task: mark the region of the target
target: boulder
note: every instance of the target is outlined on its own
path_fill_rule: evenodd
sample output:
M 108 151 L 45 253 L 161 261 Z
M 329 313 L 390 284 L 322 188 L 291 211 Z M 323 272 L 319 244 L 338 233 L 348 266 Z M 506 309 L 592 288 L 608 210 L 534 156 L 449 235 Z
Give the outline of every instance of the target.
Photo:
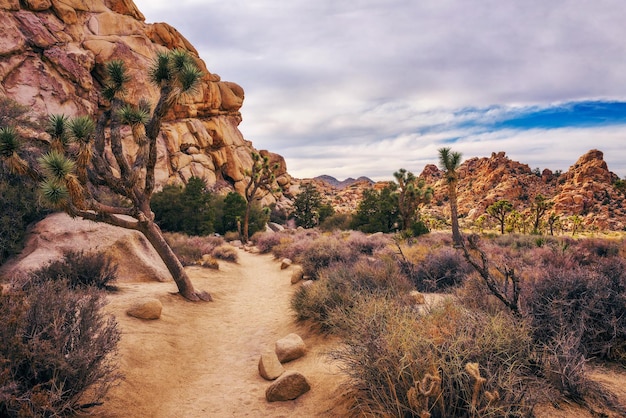
M 0 269 L 0 274 L 10 277 L 23 272 L 34 270 L 51 261 L 62 257 L 64 252 L 70 250 L 74 251 L 97 252 L 111 257 L 117 268 L 118 282 L 131 281 L 165 281 L 172 280 L 171 275 L 156 251 L 142 234 L 137 231 L 129 230 L 102 223 L 98 223 L 77 218 L 73 218 L 63 213 L 55 213 L 47 217 L 34 226 L 26 239 L 25 248 L 19 256 L 2 265 Z
M 282 363 L 288 362 L 299 358 L 305 355 L 306 351 L 306 345 L 300 336 L 294 333 L 292 333 L 281 339 L 276 341 L 275 346 L 275 352 L 279 361 Z
M 310 385 L 306 379 L 301 373 L 295 371 L 291 371 L 284 374 L 267 388 L 266 393 L 266 400 L 269 402 L 294 400 L 310 390 Z
M 285 370 L 278 358 L 275 352 L 276 351 L 268 350 L 261 354 L 258 365 L 259 374 L 265 379 L 268 380 L 274 380 L 283 374 Z
M 283 258 L 285 259 L 282 259 L 280 268 L 283 270 L 291 266 L 292 262 L 293 261 L 287 258 Z
M 291 284 L 295 284 L 299 282 L 303 279 L 304 275 L 303 269 L 301 267 L 297 267 L 293 272 L 291 276 Z
M 131 306 L 131 308 L 126 312 L 130 316 L 141 319 L 152 320 L 160 319 L 162 311 L 162 304 L 160 300 L 153 298 L 147 298 L 138 301 Z

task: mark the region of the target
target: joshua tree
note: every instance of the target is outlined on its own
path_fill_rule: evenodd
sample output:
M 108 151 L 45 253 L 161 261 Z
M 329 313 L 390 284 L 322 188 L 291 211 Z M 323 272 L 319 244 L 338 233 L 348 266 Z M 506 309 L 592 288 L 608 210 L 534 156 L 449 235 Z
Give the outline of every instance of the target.
M 181 95 L 195 91 L 202 75 L 189 54 L 181 49 L 158 54 L 149 73 L 150 79 L 160 90 L 159 98 L 152 113 L 149 103 L 143 99 L 135 106 L 125 100 L 125 85 L 130 79 L 123 61 L 112 61 L 105 66 L 108 78 L 102 93 L 109 105 L 101 114 L 96 124 L 89 116 L 81 116 L 71 119 L 64 116 L 50 116 L 48 131 L 50 135 L 49 150 L 38 160 L 38 164 L 29 164 L 19 154 L 20 140 L 16 130 L 10 127 L 4 128 L 0 134 L 0 156 L 14 173 L 29 175 L 40 182 L 42 197 L 53 207 L 64 211 L 72 216 L 140 231 L 154 247 L 172 275 L 182 296 L 192 301 L 212 299 L 206 292 L 196 292 L 182 265 L 165 240 L 154 219 L 150 204 L 155 185 L 155 168 L 157 157 L 157 140 L 163 119 L 168 111 Z M 130 126 L 138 151 L 134 157 L 125 152 L 122 142 L 122 129 L 124 125 Z
M 253 165 L 251 169 L 244 172 L 249 179 L 244 191 L 244 197 L 247 203 L 243 223 L 243 233 L 241 238 L 244 243 L 248 241 L 249 237 L 249 225 L 251 209 L 254 202 L 259 201 L 268 194 L 273 192 L 272 187 L 275 180 L 275 173 L 279 166 L 278 164 L 271 165 L 267 156 L 262 156 L 256 152 L 252 152 Z
M 503 199 L 496 202 L 491 205 L 487 208 L 487 213 L 498 220 L 500 224 L 501 234 L 504 234 L 505 230 L 505 224 L 507 213 L 512 212 L 513 208 L 512 204 L 507 200 Z
M 398 198 L 398 204 L 403 230 L 408 230 L 418 219 L 420 205 L 429 202 L 432 197 L 433 191 L 431 187 L 424 188 L 425 184 L 424 180 L 417 177 L 411 172 L 402 168 L 393 174 L 398 186 L 397 190 Z
M 548 199 L 541 194 L 538 194 L 535 198 L 533 203 L 531 206 L 531 211 L 533 218 L 533 234 L 539 234 L 539 229 L 540 223 L 544 215 L 548 210 L 554 206 L 554 202 L 549 201 Z
M 446 147 L 438 149 L 440 167 L 444 172 L 446 183 L 448 187 L 448 196 L 450 204 L 453 241 L 454 247 L 460 247 L 462 244 L 462 239 L 459 228 L 458 220 L 457 197 L 457 193 L 458 175 L 457 170 L 459 167 L 461 162 L 462 154 L 458 152 L 452 152 L 450 148 Z

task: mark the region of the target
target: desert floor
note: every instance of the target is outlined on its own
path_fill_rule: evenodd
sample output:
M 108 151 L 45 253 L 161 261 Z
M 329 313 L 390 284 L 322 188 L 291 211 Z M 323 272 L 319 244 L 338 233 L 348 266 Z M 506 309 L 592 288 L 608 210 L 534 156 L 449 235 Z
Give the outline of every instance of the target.
M 109 417 L 307 417 L 344 415 L 340 408 L 342 375 L 325 354 L 338 341 L 319 335 L 304 324 L 296 322 L 289 300 L 297 285 L 291 285 L 292 267 L 281 271 L 279 262 L 270 255 L 255 255 L 239 250 L 239 263 L 220 262 L 220 270 L 191 267 L 188 271 L 196 289 L 210 291 L 214 302 L 191 303 L 174 294 L 176 288 L 174 282 L 120 283 L 120 290 L 112 295 L 107 309 L 115 315 L 122 332 L 119 360 L 125 379 L 109 392 L 104 403 L 90 412 L 90 416 Z M 271 384 L 258 375 L 258 360 L 264 350 L 274 348 L 275 341 L 293 332 L 298 333 L 306 343 L 308 352 L 304 357 L 285 364 L 285 369 L 302 372 L 311 385 L 311 390 L 294 401 L 267 403 L 264 390 Z M 158 298 L 164 304 L 161 319 L 152 321 L 136 319 L 124 313 L 134 301 L 146 297 Z
M 106 417 L 142 417 L 159 418 L 182 417 L 327 417 L 348 416 L 342 383 L 345 379 L 326 354 L 340 343 L 337 339 L 320 335 L 305 324 L 298 323 L 290 306 L 291 296 L 298 286 L 290 283 L 293 267 L 281 271 L 280 264 L 270 255 L 258 255 L 239 250 L 239 263 L 220 262 L 220 270 L 191 267 L 188 271 L 197 289 L 210 291 L 214 302 L 191 303 L 175 294 L 177 289 L 173 282 L 136 282 L 120 280 L 119 291 L 110 295 L 107 309 L 116 317 L 122 332 L 119 356 L 120 370 L 126 377 L 109 392 L 103 404 L 88 412 L 89 416 Z M 275 341 L 293 332 L 297 333 L 306 341 L 308 352 L 304 357 L 284 365 L 286 370 L 295 370 L 304 374 L 311 385 L 311 390 L 294 401 L 269 403 L 265 400 L 265 391 L 270 384 L 258 374 L 258 360 L 264 350 L 273 349 Z M 594 368 L 590 376 L 610 388 L 626 406 L 626 372 L 621 368 Z M 539 417 L 596 417 L 601 405 L 594 407 L 596 415 L 587 408 L 566 402 L 558 405 L 539 405 L 534 412 Z M 151 321 L 137 319 L 126 315 L 127 309 L 136 301 L 148 297 L 158 298 L 163 304 L 162 319 Z

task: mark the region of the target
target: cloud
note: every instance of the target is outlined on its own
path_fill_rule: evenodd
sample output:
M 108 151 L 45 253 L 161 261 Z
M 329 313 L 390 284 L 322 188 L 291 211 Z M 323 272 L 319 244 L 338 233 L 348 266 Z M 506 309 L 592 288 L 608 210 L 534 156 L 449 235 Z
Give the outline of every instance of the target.
M 246 93 L 240 130 L 257 147 L 285 155 L 290 173 L 298 177 L 327 174 L 341 177 L 366 175 L 386 180 L 401 166 L 418 173 L 426 163 L 436 163 L 436 149 L 446 144 L 462 151 L 467 158 L 504 150 L 511 157 L 532 166 L 566 169 L 582 154 L 593 147 L 603 150 L 610 169 L 623 176 L 626 172 L 626 151 L 616 145 L 626 137 L 625 120 L 617 115 L 626 110 L 614 104 L 626 102 L 626 10 L 620 0 L 568 0 L 508 2 L 493 0 L 355 0 L 350 2 L 295 0 L 284 2 L 276 0 L 179 0 L 175 2 L 134 0 L 149 21 L 168 21 L 193 43 L 211 71 L 243 86 Z M 596 115 L 581 107 L 590 106 Z

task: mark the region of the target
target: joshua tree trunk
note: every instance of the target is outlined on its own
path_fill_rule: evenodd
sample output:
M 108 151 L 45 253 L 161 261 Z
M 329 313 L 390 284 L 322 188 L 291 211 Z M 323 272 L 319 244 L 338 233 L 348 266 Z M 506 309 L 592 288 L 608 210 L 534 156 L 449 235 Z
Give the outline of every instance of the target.
M 449 183 L 449 193 L 451 216 L 451 223 L 452 227 L 453 243 L 455 247 L 462 247 L 462 240 L 459 228 L 458 218 L 457 199 L 456 186 L 456 182 L 451 182 L 453 183 Z
M 177 285 L 180 294 L 187 299 L 193 301 L 203 300 L 208 301 L 212 300 L 211 296 L 205 292 L 196 292 L 184 268 L 178 258 L 165 240 L 160 229 L 157 224 L 152 221 L 147 221 L 139 224 L 139 229 L 152 245 L 162 259 Z

